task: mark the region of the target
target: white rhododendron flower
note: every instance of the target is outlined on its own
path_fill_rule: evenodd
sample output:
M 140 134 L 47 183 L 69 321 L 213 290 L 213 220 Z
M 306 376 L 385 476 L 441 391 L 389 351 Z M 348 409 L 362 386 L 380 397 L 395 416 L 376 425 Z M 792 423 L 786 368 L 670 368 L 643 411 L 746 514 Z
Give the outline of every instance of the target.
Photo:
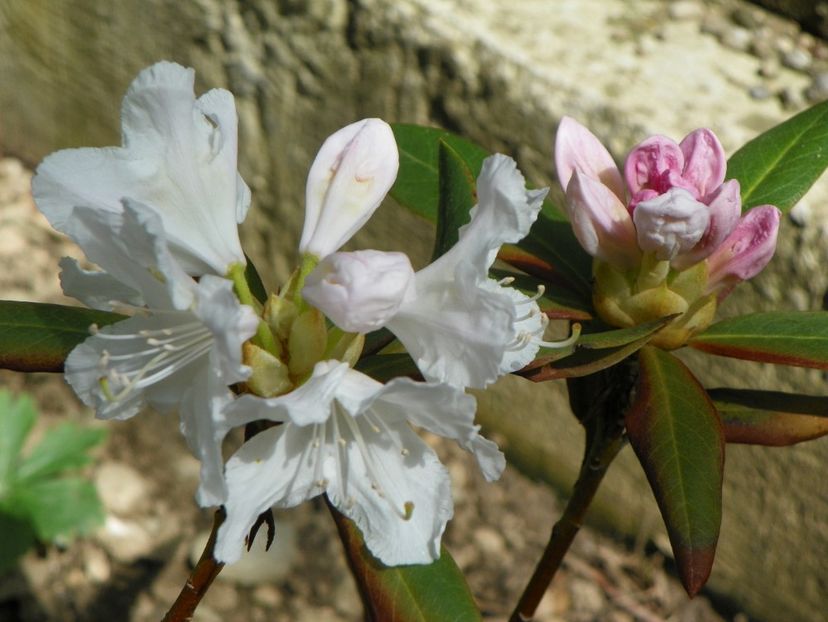
M 257 516 L 270 507 L 291 507 L 325 492 L 334 506 L 358 525 L 371 552 L 386 565 L 429 563 L 439 557 L 441 536 L 453 512 L 448 473 L 431 449 L 412 431 L 412 425 L 454 440 L 474 453 L 487 480 L 498 479 L 506 462 L 494 444 L 480 436 L 473 422 L 476 399 L 451 386 L 420 383 L 399 377 L 384 385 L 338 361 L 321 361 L 305 384 L 285 396 L 266 399 L 248 395 L 240 397 L 225 409 L 229 417 L 244 419 L 266 419 L 282 424 L 258 433 L 230 458 L 225 469 L 230 494 L 225 505 L 227 516 L 219 531 L 214 554 L 217 559 L 231 564 L 240 557 L 244 541 Z
M 230 264 L 246 262 L 237 235 L 237 223 L 243 221 L 250 203 L 250 191 L 237 172 L 237 116 L 232 94 L 222 89 L 214 89 L 196 99 L 193 92 L 194 70 L 169 62 L 160 62 L 142 71 L 132 83 L 123 101 L 121 112 L 123 147 L 67 149 L 48 156 L 39 166 L 32 183 L 35 202 L 55 228 L 73 238 L 72 208 L 83 205 L 102 211 L 121 213 L 123 198 L 139 202 L 156 211 L 161 218 L 171 252 L 187 273 L 197 275 L 211 273 L 224 276 Z
M 511 158 L 498 154 L 486 159 L 477 182 L 478 205 L 472 209 L 470 222 L 459 230 L 459 241 L 449 251 L 415 274 L 412 286 L 384 287 L 386 266 L 391 261 L 379 253 L 346 262 L 339 256 L 335 263 L 324 262 L 309 276 L 303 296 L 345 330 L 371 330 L 384 326 L 394 333 L 411 355 L 426 380 L 446 383 L 460 387 L 484 387 L 503 375 L 520 369 L 532 361 L 541 346 L 553 347 L 570 343 L 553 344 L 542 341 L 547 322 L 534 299 L 509 286 L 509 280 L 499 282 L 489 278 L 488 273 L 502 244 L 517 242 L 527 235 L 540 210 L 547 189 L 527 190 L 522 175 Z M 365 272 L 358 278 L 352 276 L 358 267 Z M 386 303 L 381 307 L 375 302 L 384 296 Z M 395 306 L 399 307 L 395 313 L 387 313 Z

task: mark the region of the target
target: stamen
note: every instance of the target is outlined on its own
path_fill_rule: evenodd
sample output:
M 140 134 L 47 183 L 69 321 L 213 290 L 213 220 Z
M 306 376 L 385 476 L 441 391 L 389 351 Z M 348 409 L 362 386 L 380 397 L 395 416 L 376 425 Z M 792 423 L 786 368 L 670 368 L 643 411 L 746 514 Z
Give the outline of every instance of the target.
M 510 276 L 502 278 L 498 281 L 497 282 L 498 285 L 503 286 L 511 285 L 515 280 L 515 278 Z
M 545 292 L 545 287 L 542 283 L 537 286 L 537 293 L 533 296 L 528 298 L 528 300 L 524 301 L 524 304 L 528 302 L 535 302 L 543 296 Z
M 541 340 L 535 342 L 542 347 L 549 348 L 564 348 L 575 344 L 580 336 L 581 332 L 581 325 L 578 323 L 574 323 L 572 327 L 571 335 L 567 339 L 556 342 L 549 342 Z

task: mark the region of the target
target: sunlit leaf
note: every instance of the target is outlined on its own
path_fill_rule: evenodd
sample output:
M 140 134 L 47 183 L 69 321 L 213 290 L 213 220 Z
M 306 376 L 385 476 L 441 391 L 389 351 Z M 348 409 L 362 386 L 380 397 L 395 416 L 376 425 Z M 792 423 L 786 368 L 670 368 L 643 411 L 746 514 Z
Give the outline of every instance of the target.
M 73 348 L 89 336 L 89 327 L 93 324 L 103 326 L 125 319 L 123 315 L 88 309 L 51 304 L 9 301 L 0 301 L 0 368 L 31 372 L 62 372 L 65 359 Z
M 721 418 L 726 441 L 730 443 L 741 443 L 774 446 L 785 446 L 817 438 L 828 434 L 828 397 L 786 393 L 770 391 L 719 388 L 707 390 Z
M 747 143 L 729 159 L 726 176 L 740 180 L 743 210 L 761 204 L 772 204 L 784 211 L 790 210 L 819 177 L 828 165 L 828 102 L 822 102 L 776 126 Z
M 91 448 L 101 443 L 106 436 L 106 431 L 102 429 L 85 428 L 69 422 L 65 422 L 48 430 L 40 441 L 28 454 L 17 469 L 17 480 L 19 481 L 45 477 L 67 469 L 79 468 L 91 462 L 91 458 L 86 451 Z
M 691 596 L 696 594 L 706 582 L 713 563 L 721 520 L 722 504 L 721 492 L 724 455 L 724 439 L 721 424 L 715 409 L 705 390 L 686 367 L 670 353 L 657 348 L 645 347 L 639 352 L 640 374 L 634 402 L 626 414 L 625 421 L 629 440 L 647 476 L 666 526 L 683 585 Z
M 750 314 L 722 320 L 690 340 L 689 345 L 697 349 L 716 355 L 780 364 L 823 369 L 828 369 L 828 312 L 768 312 Z
M 473 622 L 481 620 L 481 616 L 462 574 L 447 550 L 443 547 L 439 560 L 427 565 L 415 565 L 395 567 L 386 567 L 376 560 L 366 548 L 360 532 L 354 523 L 332 509 L 352 572 L 357 583 L 370 622 L 431 622 L 440 621 Z
M 9 506 L 25 511 L 31 520 L 38 538 L 45 541 L 53 540 L 56 536 L 87 533 L 103 522 L 104 513 L 95 489 L 91 482 L 79 477 L 61 477 L 63 478 L 28 481 L 24 486 L 15 487 L 7 502 Z
M 0 390 L 0 499 L 12 483 L 19 461 L 19 454 L 29 433 L 37 418 L 37 414 L 31 399 L 25 395 L 15 399 L 8 390 Z

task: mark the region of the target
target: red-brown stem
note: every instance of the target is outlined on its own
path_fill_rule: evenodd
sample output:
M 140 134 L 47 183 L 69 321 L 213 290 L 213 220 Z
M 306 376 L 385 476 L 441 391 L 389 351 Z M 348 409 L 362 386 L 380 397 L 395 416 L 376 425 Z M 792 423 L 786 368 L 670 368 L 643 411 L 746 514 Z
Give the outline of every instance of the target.
M 188 578 L 179 595 L 161 622 L 190 622 L 198 605 L 206 593 L 211 584 L 223 568 L 224 564 L 217 561 L 213 556 L 214 547 L 218 530 L 225 517 L 225 511 L 221 508 L 215 512 L 212 530 L 207 543 L 199 560 Z

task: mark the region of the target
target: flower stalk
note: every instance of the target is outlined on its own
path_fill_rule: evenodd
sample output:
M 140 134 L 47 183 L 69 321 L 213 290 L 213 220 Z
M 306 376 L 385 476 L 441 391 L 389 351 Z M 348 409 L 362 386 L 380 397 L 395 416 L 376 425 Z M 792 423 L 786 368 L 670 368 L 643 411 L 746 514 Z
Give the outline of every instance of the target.
M 610 465 L 625 443 L 623 416 L 627 406 L 630 402 L 637 377 L 637 369 L 634 358 L 629 358 L 617 365 L 592 375 L 568 380 L 568 386 L 571 406 L 576 416 L 585 428 L 586 440 L 581 467 L 570 498 L 561 517 L 555 524 L 546 547 L 508 622 L 527 622 L 532 619 L 541 600 L 561 565 L 564 558 L 584 522 L 585 516 Z

